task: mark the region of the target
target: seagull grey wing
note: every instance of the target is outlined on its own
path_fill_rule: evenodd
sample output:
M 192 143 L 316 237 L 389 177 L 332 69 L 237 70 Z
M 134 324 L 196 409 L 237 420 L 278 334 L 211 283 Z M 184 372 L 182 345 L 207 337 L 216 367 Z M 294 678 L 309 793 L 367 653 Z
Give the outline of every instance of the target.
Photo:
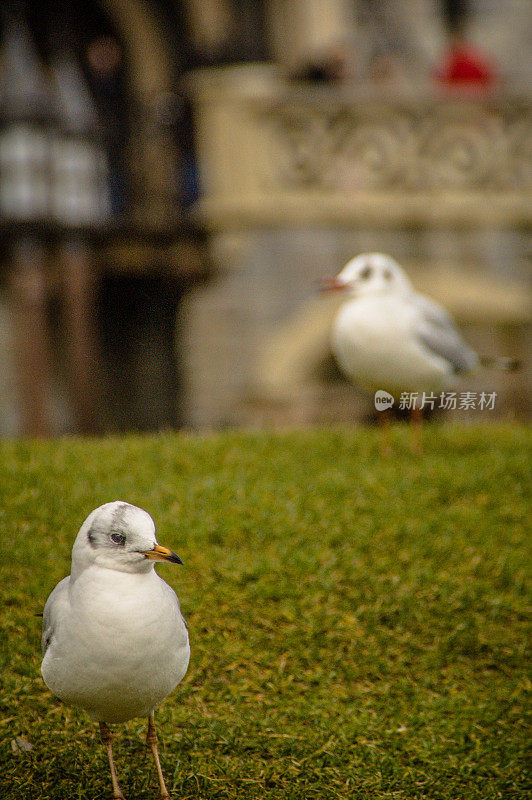
M 441 306 L 422 295 L 416 294 L 414 300 L 418 316 L 415 326 L 415 335 L 423 347 L 449 363 L 455 373 L 467 372 L 476 368 L 479 362 L 476 353 L 466 344 L 451 317 Z
M 42 654 L 45 654 L 53 637 L 59 619 L 62 613 L 66 610 L 68 603 L 68 588 L 70 575 L 60 581 L 49 596 L 46 602 L 43 613 L 43 630 L 41 643 L 42 645 Z

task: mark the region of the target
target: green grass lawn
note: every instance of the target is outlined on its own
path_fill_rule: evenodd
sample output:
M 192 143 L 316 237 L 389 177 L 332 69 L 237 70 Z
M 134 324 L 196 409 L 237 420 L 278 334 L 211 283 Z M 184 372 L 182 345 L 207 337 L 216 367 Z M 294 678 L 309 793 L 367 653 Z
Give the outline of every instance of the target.
M 426 429 L 426 454 L 420 459 L 410 454 L 408 431 L 400 426 L 392 430 L 394 457 L 381 456 L 377 431 L 364 428 L 268 433 L 239 433 L 1 443 L 0 448 L 0 566 L 2 577 L 0 797 L 29 800 L 111 798 L 108 767 L 95 725 L 84 712 L 65 707 L 49 693 L 40 676 L 40 620 L 37 616 L 54 585 L 70 570 L 70 551 L 79 526 L 94 506 L 119 498 L 142 506 L 155 517 L 159 539 L 182 556 L 185 566 L 158 565 L 158 571 L 178 592 L 190 632 L 192 655 L 188 676 L 157 712 L 163 766 L 173 798 L 228 798 L 400 800 L 427 798 L 446 800 L 522 800 L 528 794 L 525 770 L 527 655 L 525 516 L 530 465 L 530 433 L 522 427 L 436 427 Z M 145 719 L 115 726 L 118 775 L 127 800 L 156 798 L 156 775 L 144 747 Z M 17 736 L 32 742 L 32 751 L 13 753 L 10 742 Z

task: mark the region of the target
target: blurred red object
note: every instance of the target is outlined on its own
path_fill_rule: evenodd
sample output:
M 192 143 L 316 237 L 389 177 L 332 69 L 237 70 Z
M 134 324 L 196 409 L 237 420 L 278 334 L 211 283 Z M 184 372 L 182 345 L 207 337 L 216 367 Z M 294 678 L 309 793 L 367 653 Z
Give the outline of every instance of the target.
M 490 60 L 486 57 L 470 43 L 460 40 L 452 43 L 449 50 L 444 56 L 442 62 L 435 70 L 435 78 L 440 85 L 451 88 L 479 88 L 490 89 L 495 87 L 499 80 L 497 72 Z

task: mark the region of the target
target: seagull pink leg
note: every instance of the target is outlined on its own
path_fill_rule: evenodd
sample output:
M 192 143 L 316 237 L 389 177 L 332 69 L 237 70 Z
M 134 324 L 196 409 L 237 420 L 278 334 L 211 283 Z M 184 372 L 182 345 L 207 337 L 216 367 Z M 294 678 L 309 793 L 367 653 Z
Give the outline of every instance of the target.
M 419 408 L 414 407 L 411 412 L 411 425 L 413 432 L 413 436 L 411 440 L 411 450 L 413 455 L 420 456 L 423 454 L 423 413 Z
M 378 412 L 378 423 L 380 427 L 379 448 L 382 456 L 387 457 L 391 455 L 390 433 L 391 419 L 391 414 L 390 409 L 385 409 L 385 410 Z
M 111 733 L 108 725 L 104 722 L 100 722 L 100 733 L 102 742 L 106 748 L 108 756 L 110 768 L 113 791 L 113 800 L 125 800 L 124 796 L 118 783 L 113 757 L 112 748 Z
M 166 787 L 159 758 L 157 743 L 157 738 L 154 720 L 154 715 L 152 711 L 148 718 L 147 744 L 150 748 L 154 759 L 157 772 L 160 790 L 160 796 L 161 800 L 171 800 Z

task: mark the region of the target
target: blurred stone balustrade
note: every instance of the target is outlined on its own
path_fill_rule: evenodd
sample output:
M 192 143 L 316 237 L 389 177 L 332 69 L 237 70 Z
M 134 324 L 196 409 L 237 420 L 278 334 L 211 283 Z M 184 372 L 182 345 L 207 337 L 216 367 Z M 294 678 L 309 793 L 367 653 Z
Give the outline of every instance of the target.
M 530 191 L 532 184 L 532 100 L 522 96 L 481 96 L 473 94 L 433 94 L 422 97 L 403 94 L 357 92 L 335 88 L 291 86 L 279 81 L 272 67 L 260 66 L 204 71 L 196 77 L 199 140 L 205 198 L 199 207 L 199 215 L 211 227 L 238 225 L 252 221 L 261 224 L 293 220 L 313 223 L 360 224 L 362 218 L 380 226 L 414 222 L 433 224 L 441 214 L 441 222 L 477 225 L 488 223 L 513 224 L 530 220 Z
M 271 124 L 274 146 L 279 149 L 282 158 L 276 178 L 282 186 L 316 188 L 334 192 L 402 191 L 407 193 L 446 191 L 522 191 L 530 187 L 530 104 L 520 99 L 503 99 L 482 102 L 464 98 L 456 99 L 427 98 L 423 100 L 358 98 L 332 109 L 308 98 L 306 103 L 292 105 L 288 96 L 285 101 L 265 110 L 264 121 Z

